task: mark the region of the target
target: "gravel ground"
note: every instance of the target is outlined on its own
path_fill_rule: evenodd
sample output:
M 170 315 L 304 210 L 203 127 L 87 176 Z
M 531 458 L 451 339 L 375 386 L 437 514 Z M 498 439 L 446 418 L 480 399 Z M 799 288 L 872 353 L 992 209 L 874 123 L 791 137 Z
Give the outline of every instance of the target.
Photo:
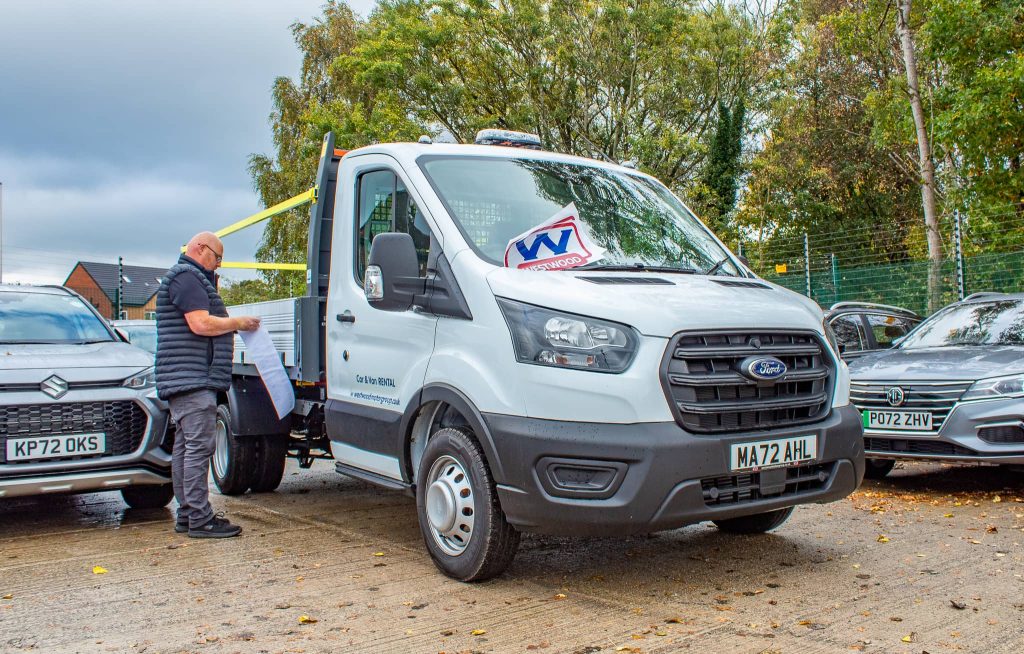
M 127 510 L 116 493 L 0 501 L 0 652 L 445 652 L 702 652 L 772 653 L 855 652 L 1021 652 L 1024 638 L 1024 474 L 994 468 L 905 464 L 883 482 L 868 482 L 850 498 L 830 505 L 801 507 L 776 534 L 729 537 L 708 524 L 628 539 L 567 539 L 527 536 L 511 569 L 500 579 L 472 586 L 451 581 L 437 572 L 423 548 L 412 499 L 338 476 L 327 462 L 305 472 L 292 468 L 277 493 L 232 498 L 215 496 L 215 505 L 246 528 L 241 539 L 194 541 L 172 532 L 172 512 Z

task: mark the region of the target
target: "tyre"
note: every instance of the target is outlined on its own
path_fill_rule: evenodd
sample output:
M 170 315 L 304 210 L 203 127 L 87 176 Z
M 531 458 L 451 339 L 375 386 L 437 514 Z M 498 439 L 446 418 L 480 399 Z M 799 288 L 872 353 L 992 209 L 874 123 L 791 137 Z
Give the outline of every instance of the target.
M 283 477 L 286 461 L 288 446 L 288 436 L 274 434 L 261 436 L 255 440 L 257 444 L 253 477 L 250 488 L 254 492 L 269 492 L 275 490 L 279 485 Z
M 221 494 L 228 495 L 239 495 L 245 493 L 253 482 L 256 447 L 256 439 L 252 437 L 240 438 L 234 435 L 231 430 L 230 411 L 226 405 L 218 405 L 215 427 L 215 449 L 212 459 L 213 478 Z
M 868 458 L 866 461 L 865 478 L 878 480 L 885 478 L 894 467 L 895 460 L 877 459 Z
M 435 564 L 445 575 L 463 582 L 483 581 L 501 574 L 511 563 L 519 546 L 520 533 L 507 522 L 499 504 L 495 485 L 480 447 L 470 432 L 454 428 L 445 428 L 437 431 L 428 442 L 419 465 L 416 491 L 418 519 L 426 546 Z
M 174 497 L 173 487 L 170 483 L 161 485 L 147 485 L 133 486 L 121 489 L 122 498 L 128 506 L 134 509 L 154 509 L 166 506 Z
M 730 533 L 743 534 L 758 534 L 770 531 L 782 525 L 793 512 L 794 506 L 752 515 L 713 521 L 719 530 Z

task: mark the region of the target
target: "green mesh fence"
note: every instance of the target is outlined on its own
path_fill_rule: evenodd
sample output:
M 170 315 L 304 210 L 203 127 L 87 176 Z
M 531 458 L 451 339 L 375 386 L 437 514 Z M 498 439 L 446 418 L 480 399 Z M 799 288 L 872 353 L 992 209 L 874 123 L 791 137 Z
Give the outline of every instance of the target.
M 928 302 L 927 293 L 929 266 L 928 261 L 914 261 L 889 264 L 843 266 L 841 258 L 821 260 L 812 257 L 810 276 L 810 296 L 825 308 L 839 301 L 857 301 L 876 302 L 904 307 L 926 315 Z M 964 279 L 965 295 L 982 291 L 1024 292 L 1024 250 L 1020 251 L 978 254 L 964 258 Z M 958 300 L 957 268 L 954 259 L 942 262 L 940 270 L 941 301 L 943 305 Z M 802 294 L 807 294 L 807 277 L 805 269 L 781 274 L 765 272 L 761 275 L 766 279 Z

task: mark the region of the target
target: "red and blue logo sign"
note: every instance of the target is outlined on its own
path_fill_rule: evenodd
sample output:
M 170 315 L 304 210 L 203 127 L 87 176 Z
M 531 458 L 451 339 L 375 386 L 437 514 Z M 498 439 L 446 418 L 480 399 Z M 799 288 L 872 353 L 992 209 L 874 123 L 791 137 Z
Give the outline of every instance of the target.
M 506 267 L 528 270 L 554 270 L 578 267 L 599 259 L 603 256 L 604 250 L 598 247 L 591 241 L 584 225 L 578 221 L 574 204 L 570 204 L 553 217 L 529 231 L 514 238 L 506 247 L 504 263 Z

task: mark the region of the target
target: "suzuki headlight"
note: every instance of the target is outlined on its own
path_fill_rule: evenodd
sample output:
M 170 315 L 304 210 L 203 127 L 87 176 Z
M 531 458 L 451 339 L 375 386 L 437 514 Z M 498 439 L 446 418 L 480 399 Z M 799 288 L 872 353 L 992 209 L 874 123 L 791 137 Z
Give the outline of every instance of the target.
M 626 325 L 552 310 L 501 298 L 496 298 L 510 329 L 518 361 L 538 365 L 613 373 L 619 373 L 627 369 L 635 356 L 638 348 L 638 338 L 634 329 Z
M 123 382 L 123 386 L 137 390 L 144 390 L 154 387 L 156 383 L 155 372 L 155 367 L 150 367 L 130 377 Z
M 1000 398 L 1011 398 L 1024 397 L 1024 374 L 1015 375 L 979 380 L 971 386 L 961 398 L 961 401 Z

